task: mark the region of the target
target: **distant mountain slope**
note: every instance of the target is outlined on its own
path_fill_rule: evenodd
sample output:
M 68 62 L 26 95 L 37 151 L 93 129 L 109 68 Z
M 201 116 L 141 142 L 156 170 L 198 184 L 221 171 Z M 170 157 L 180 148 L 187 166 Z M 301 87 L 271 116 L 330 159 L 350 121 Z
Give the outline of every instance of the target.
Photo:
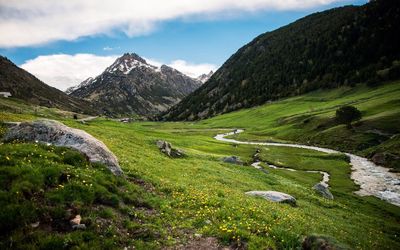
M 199 87 L 202 83 L 185 75 L 182 73 L 170 67 L 163 65 L 159 68 L 149 64 L 142 58 L 136 54 L 129 54 L 127 53 L 118 59 L 100 75 L 95 78 L 89 78 L 76 87 L 66 90 L 70 95 L 76 97 L 89 101 L 95 106 L 102 110 L 101 112 L 109 115 L 128 114 L 136 114 L 144 116 L 152 116 L 166 110 Z
M 215 72 L 211 71 L 207 74 L 203 74 L 197 77 L 196 79 L 201 82 L 204 83 L 208 81 L 214 73 Z
M 261 35 L 245 46 L 240 49 L 213 75 L 209 81 L 170 110 L 161 119 L 178 120 L 192 120 L 204 118 L 246 107 L 251 107 L 284 97 L 297 95 L 321 88 L 333 88 L 343 85 L 352 85 L 358 82 L 367 82 L 375 84 L 385 80 L 400 78 L 400 1 L 392 0 L 372 1 L 364 6 L 349 6 L 330 10 L 310 15 L 284 27 Z
M 13 97 L 24 100 L 31 104 L 49 107 L 55 107 L 63 110 L 67 110 L 77 112 L 94 113 L 93 109 L 90 108 L 89 104 L 81 100 L 69 96 L 57 89 L 47 85 L 25 70 L 18 67 L 5 57 L 0 56 L 0 92 L 10 92 Z

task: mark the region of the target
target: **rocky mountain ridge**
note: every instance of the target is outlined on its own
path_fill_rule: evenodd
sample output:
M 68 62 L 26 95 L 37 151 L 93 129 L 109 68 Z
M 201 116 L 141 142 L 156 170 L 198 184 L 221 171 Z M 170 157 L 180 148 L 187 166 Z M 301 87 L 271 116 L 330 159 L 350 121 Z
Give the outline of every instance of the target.
M 117 59 L 113 64 L 106 68 L 104 72 L 95 78 L 89 78 L 77 86 L 68 89 L 67 93 L 72 96 L 86 100 L 92 103 L 93 106 L 99 108 L 101 113 L 112 116 L 123 115 L 137 115 L 150 117 L 166 110 L 176 104 L 183 98 L 198 88 L 203 83 L 186 75 L 166 65 L 158 67 L 150 64 L 144 59 L 135 53 L 126 53 Z

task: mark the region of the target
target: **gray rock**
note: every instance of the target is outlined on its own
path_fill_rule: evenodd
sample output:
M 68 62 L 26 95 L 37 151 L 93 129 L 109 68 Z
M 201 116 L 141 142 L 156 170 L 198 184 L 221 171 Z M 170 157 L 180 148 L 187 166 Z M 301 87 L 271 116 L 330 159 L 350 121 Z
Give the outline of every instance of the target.
M 228 156 L 230 157 L 225 157 L 221 160 L 223 160 L 223 162 L 234 164 L 241 165 L 243 165 L 243 163 L 240 159 L 239 157 L 235 156 Z
M 305 237 L 302 243 L 302 249 L 305 250 L 345 250 L 350 249 L 349 247 L 343 244 L 338 242 L 333 238 L 328 236 L 316 235 L 308 235 L 310 236 Z
M 10 128 L 6 133 L 3 140 L 6 142 L 17 140 L 33 142 L 49 143 L 56 146 L 62 146 L 75 149 L 87 156 L 90 162 L 97 163 L 102 163 L 106 165 L 114 175 L 122 175 L 123 173 L 118 163 L 116 156 L 109 150 L 105 144 L 84 131 L 82 130 L 71 128 L 57 121 L 51 120 L 38 120 L 33 122 L 24 122 Z
M 86 225 L 84 224 L 76 224 L 78 225 L 74 225 L 73 224 L 72 229 L 77 230 L 85 230 L 86 229 Z
M 315 190 L 321 195 L 325 198 L 328 199 L 333 200 L 334 198 L 328 187 L 327 187 L 320 183 L 319 183 L 313 186 L 314 191 Z
M 251 191 L 244 193 L 247 195 L 254 196 L 258 196 L 270 201 L 275 202 L 283 203 L 287 203 L 293 206 L 296 206 L 296 199 L 292 196 L 281 192 L 273 191 Z
M 184 157 L 185 155 L 186 154 L 182 151 L 178 149 L 173 148 L 171 143 L 168 142 L 163 140 L 157 140 L 156 143 L 157 146 L 160 150 L 162 152 L 170 157 L 177 158 Z

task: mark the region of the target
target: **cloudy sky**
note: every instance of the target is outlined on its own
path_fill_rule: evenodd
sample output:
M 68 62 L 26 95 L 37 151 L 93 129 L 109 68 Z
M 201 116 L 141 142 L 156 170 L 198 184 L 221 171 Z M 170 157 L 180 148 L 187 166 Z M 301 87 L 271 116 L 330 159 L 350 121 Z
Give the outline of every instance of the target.
M 126 52 L 135 52 L 155 65 L 167 64 L 193 77 L 216 69 L 238 49 L 258 35 L 275 29 L 313 12 L 350 4 L 363 5 L 367 0 L 167 0 L 104 0 L 100 1 L 96 0 L 0 0 L 0 54 L 7 57 L 15 63 L 35 75 L 46 83 L 62 90 L 79 83 L 88 77 L 98 75 L 119 56 Z

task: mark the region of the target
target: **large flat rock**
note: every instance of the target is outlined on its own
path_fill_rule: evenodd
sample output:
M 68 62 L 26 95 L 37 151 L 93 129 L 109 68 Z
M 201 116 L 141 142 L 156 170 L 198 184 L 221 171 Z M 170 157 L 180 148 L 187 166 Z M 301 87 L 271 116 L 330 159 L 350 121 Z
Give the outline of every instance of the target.
M 114 175 L 122 175 L 123 173 L 119 165 L 116 157 L 107 147 L 104 143 L 82 130 L 71 128 L 57 121 L 51 120 L 38 120 L 31 122 L 23 122 L 9 128 L 5 135 L 3 140 L 6 142 L 17 140 L 32 142 L 36 142 L 49 143 L 56 146 L 62 146 L 75 149 L 87 156 L 90 162 L 105 164 Z
M 288 194 L 280 192 L 274 191 L 250 191 L 245 193 L 247 195 L 254 196 L 258 196 L 270 201 L 274 202 L 285 203 L 291 204 L 292 206 L 296 206 L 296 199 L 292 196 Z

